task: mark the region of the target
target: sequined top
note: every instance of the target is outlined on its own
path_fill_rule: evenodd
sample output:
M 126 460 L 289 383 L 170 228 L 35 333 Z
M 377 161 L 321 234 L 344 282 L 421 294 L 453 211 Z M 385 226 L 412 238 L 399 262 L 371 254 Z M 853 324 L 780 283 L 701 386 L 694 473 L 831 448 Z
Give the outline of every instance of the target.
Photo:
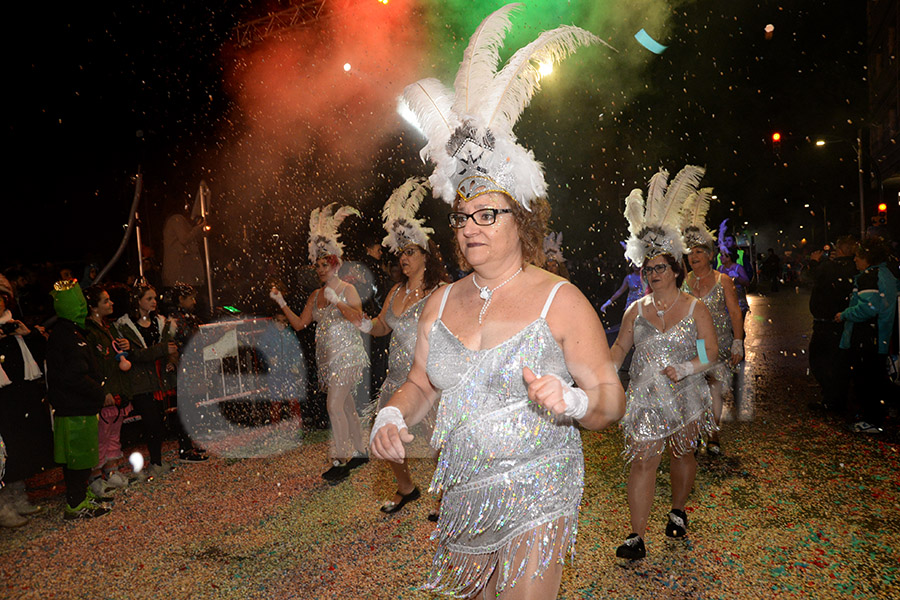
M 362 379 L 364 370 L 369 364 L 360 333 L 353 324 L 345 319 L 336 306 L 329 304 L 320 309 L 318 305 L 319 288 L 313 297 L 312 316 L 317 323 L 316 336 L 316 356 L 320 389 L 324 391 L 330 386 L 345 385 L 356 386 Z M 342 290 L 338 295 L 342 301 L 347 301 Z
M 522 374 L 524 365 L 542 375 L 555 374 L 568 384 L 573 384 L 561 350 L 545 319 L 560 281 L 549 296 L 540 317 L 501 344 L 489 349 L 470 350 L 444 324 L 441 317 L 452 283 L 444 293 L 439 314 L 429 333 L 430 348 L 426 367 L 430 382 L 443 392 L 431 445 L 441 452 L 430 490 L 443 493 L 441 515 L 433 537 L 440 544 L 425 588 L 467 597 L 484 586 L 500 558 L 515 553 L 518 544 L 541 544 L 541 564 L 534 567 L 541 574 L 554 552 L 574 552 L 577 515 L 582 493 L 584 468 L 580 435 L 571 418 L 554 415 L 529 401 Z M 522 571 L 505 564 L 499 574 L 498 591 L 508 584 L 512 585 Z
M 397 389 L 406 380 L 412 365 L 417 336 L 418 321 L 424 308 L 426 296 L 414 304 L 410 306 L 399 316 L 394 314 L 393 309 L 394 300 L 400 290 L 399 285 L 388 301 L 384 319 L 386 324 L 392 329 L 389 347 L 388 366 L 387 374 L 380 391 L 378 409 L 382 408 Z
M 693 313 L 696 303 L 693 299 L 688 313 L 682 320 L 663 331 L 659 330 L 643 316 L 641 303 L 634 321 L 634 354 L 629 372 L 630 380 L 626 395 L 626 412 L 621 424 L 625 437 L 625 455 L 629 460 L 648 451 L 661 453 L 665 442 L 669 442 L 679 456 L 691 450 L 700 430 L 712 429 L 710 392 L 704 374 L 689 375 L 678 382 L 673 382 L 662 372 L 666 367 L 691 360 L 697 356 L 697 330 Z
M 699 298 L 707 307 L 711 313 L 717 336 L 718 352 L 717 356 L 718 360 L 717 364 L 706 372 L 718 381 L 728 382 L 733 374 L 730 364 L 733 335 L 732 325 L 725 299 L 724 289 L 720 283 L 721 273 L 716 272 L 716 282 L 705 296 Z M 697 296 L 685 280 L 684 287 L 685 291 L 695 296 Z

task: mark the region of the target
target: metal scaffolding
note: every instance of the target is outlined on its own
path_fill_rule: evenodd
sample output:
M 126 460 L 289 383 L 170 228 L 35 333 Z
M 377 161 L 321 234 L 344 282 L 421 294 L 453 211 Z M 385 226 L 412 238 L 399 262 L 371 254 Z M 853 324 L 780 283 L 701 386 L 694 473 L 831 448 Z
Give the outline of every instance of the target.
M 328 0 L 310 0 L 300 2 L 298 5 L 240 25 L 234 28 L 234 34 L 236 45 L 243 48 L 259 42 L 279 32 L 290 29 L 296 29 L 311 25 L 322 16 L 322 9 Z

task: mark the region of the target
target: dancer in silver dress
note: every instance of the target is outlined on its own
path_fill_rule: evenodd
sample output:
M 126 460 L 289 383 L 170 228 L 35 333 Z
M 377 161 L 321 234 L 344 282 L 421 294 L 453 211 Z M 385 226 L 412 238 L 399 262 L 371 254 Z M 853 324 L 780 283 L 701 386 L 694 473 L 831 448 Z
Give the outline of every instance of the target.
M 744 341 L 743 314 L 732 278 L 713 269 L 716 243 L 711 232 L 706 229 L 705 223 L 706 209 L 713 189 L 705 187 L 688 200 L 683 220 L 683 243 L 687 251 L 687 260 L 692 269 L 685 279 L 683 290 L 701 300 L 710 311 L 716 329 L 718 353 L 715 364 L 707 372 L 713 404 L 713 413 L 718 430 L 709 432 L 707 447 L 707 452 L 714 456 L 721 454 L 718 426 L 721 422 L 725 389 L 731 389 L 737 366 L 744 358 Z
M 327 392 L 327 408 L 332 429 L 332 466 L 321 477 L 333 485 L 346 479 L 352 469 L 368 462 L 364 438 L 356 407 L 355 392 L 369 363 L 359 331 L 347 318 L 361 311 L 360 299 L 354 287 L 338 278 L 337 273 L 341 263 L 342 245 L 338 240 L 337 227 L 346 216 L 360 213 L 350 207 L 343 207 L 332 215 L 332 204 L 312 212 L 310 220 L 310 260 L 314 262 L 317 276 L 323 285 L 310 296 L 300 316 L 288 307 L 281 291 L 273 287 L 269 295 L 278 304 L 293 328 L 299 331 L 316 321 L 316 355 L 319 385 L 322 390 Z
M 624 394 L 610 360 L 602 325 L 588 300 L 572 285 L 534 265 L 542 263 L 542 245 L 549 209 L 543 172 L 531 153 L 516 144 L 511 128 L 535 88 L 538 61 L 563 57 L 579 45 L 597 39 L 574 26 L 541 34 L 541 43 L 521 49 L 495 77 L 499 44 L 509 25 L 510 5 L 491 14 L 479 27 L 466 50 L 454 94 L 434 80 L 423 80 L 407 88 L 404 96 L 429 139 L 425 152 L 437 166 L 430 179 L 438 195 L 454 207 L 450 214 L 460 266 L 473 273 L 431 294 L 420 319 L 415 357 L 409 376 L 376 418 L 371 447 L 377 457 L 395 461 L 403 460 L 410 427 L 421 420 L 441 395 L 432 446 L 441 451 L 431 490 L 444 493 L 435 539 L 439 545 L 424 587 L 456 597 L 554 598 L 560 586 L 563 558 L 574 549 L 584 467 L 577 421 L 587 429 L 599 429 L 619 419 L 624 408 Z
M 676 223 L 687 194 L 702 175 L 702 169 L 686 166 L 667 188 L 668 173 L 663 170 L 651 179 L 646 211 L 640 190 L 634 190 L 625 202 L 631 235 L 626 248 L 626 257 L 641 268 L 652 293 L 634 302 L 626 311 L 618 336 L 610 351 L 614 362 L 620 366 L 631 348 L 635 349 L 629 373 L 626 414 L 621 424 L 625 437 L 625 455 L 631 462 L 627 490 L 632 532 L 615 552 L 619 558 L 640 559 L 646 555 L 644 538 L 655 491 L 656 475 L 665 447 L 669 447 L 672 490 L 672 506 L 664 532 L 670 537 L 683 537 L 687 531 L 686 502 L 694 482 L 697 465 L 694 453 L 699 435 L 714 428 L 709 390 L 703 372 L 711 364 L 705 353 L 715 356 L 716 338 L 711 316 L 706 307 L 679 289 L 684 277 L 683 247 Z
M 427 299 L 438 286 L 450 281 L 436 245 L 430 238 L 433 229 L 424 227 L 424 221 L 415 217 L 421 202 L 430 189 L 424 179 L 415 177 L 409 179 L 393 193 L 386 203 L 382 213 L 387 234 L 382 243 L 398 256 L 403 278 L 388 292 L 387 299 L 378 317 L 370 320 L 361 313 L 354 323 L 363 331 L 377 337 L 391 334 L 387 375 L 379 393 L 377 408 L 381 409 L 406 379 L 412 365 L 416 342 L 418 322 Z M 420 497 L 420 489 L 413 483 L 407 461 L 399 463 L 388 462 L 397 482 L 397 490 L 393 498 L 382 505 L 380 509 L 383 513 L 393 514 Z M 434 423 L 433 416 L 424 420 L 421 433 L 430 437 Z

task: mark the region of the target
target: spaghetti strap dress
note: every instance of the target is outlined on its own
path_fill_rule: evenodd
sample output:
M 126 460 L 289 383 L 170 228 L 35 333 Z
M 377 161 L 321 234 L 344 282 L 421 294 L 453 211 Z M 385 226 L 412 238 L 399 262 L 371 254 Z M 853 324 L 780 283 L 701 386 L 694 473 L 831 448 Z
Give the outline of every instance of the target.
M 431 383 L 442 392 L 432 444 L 440 454 L 430 490 L 435 493 L 444 492 L 440 517 L 432 537 L 439 545 L 423 588 L 462 598 L 479 592 L 498 568 L 497 591 L 514 584 L 525 573 L 541 575 L 554 560 L 562 562 L 566 554 L 574 554 L 578 514 L 583 488 L 584 466 L 580 434 L 571 418 L 553 414 L 528 400 L 522 370 L 526 365 L 539 375 L 555 374 L 568 384 L 573 384 L 561 350 L 545 319 L 557 289 L 567 282 L 559 282 L 552 290 L 539 317 L 503 343 L 484 350 L 469 350 L 447 327 L 441 318 L 452 284 L 445 288 L 438 316 L 430 331 L 427 370 Z

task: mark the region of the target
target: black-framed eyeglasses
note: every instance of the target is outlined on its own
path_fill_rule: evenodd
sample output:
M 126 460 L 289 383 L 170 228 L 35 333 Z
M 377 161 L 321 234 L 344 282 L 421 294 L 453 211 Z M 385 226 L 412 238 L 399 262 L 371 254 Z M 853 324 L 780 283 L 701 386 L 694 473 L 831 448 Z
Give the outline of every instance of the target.
M 400 251 L 399 255 L 402 256 L 410 257 L 418 253 L 418 246 L 411 245 Z
M 645 274 L 649 275 L 652 273 L 661 274 L 665 272 L 671 266 L 667 263 L 663 263 L 652 267 L 644 267 Z
M 450 212 L 448 215 L 450 226 L 455 229 L 460 229 L 465 227 L 470 217 L 478 226 L 487 226 L 495 224 L 498 214 L 512 213 L 512 209 L 505 209 L 486 208 L 477 210 L 470 214 L 462 212 Z

